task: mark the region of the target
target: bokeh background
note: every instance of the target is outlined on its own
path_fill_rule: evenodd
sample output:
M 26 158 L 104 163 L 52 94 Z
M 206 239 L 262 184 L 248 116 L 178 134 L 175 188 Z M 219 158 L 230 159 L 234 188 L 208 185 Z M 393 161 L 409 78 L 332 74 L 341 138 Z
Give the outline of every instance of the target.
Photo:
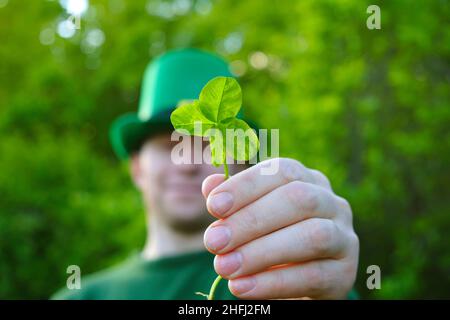
M 145 234 L 144 215 L 139 196 L 130 182 L 126 165 L 115 158 L 108 141 L 108 129 L 112 120 L 121 113 L 137 109 L 142 72 L 150 59 L 171 48 L 196 47 L 216 52 L 229 60 L 243 88 L 246 112 L 264 128 L 280 128 L 281 155 L 295 158 L 329 176 L 337 193 L 349 200 L 353 207 L 355 227 L 361 242 L 360 266 L 356 287 L 362 298 L 450 298 L 450 256 L 449 153 L 450 7 L 446 0 L 407 0 L 385 1 L 346 0 L 296 1 L 250 0 L 66 0 L 58 1 L 0 0 L 0 298 L 47 298 L 66 283 L 68 264 L 78 264 L 84 274 L 99 270 L 123 259 L 143 246 Z M 366 286 L 366 267 L 379 264 L 382 274 L 382 289 L 370 291 Z M 381 7 L 382 30 L 368 30 L 366 9 L 372 3 Z M 81 20 L 70 19 L 71 15 L 81 15 Z

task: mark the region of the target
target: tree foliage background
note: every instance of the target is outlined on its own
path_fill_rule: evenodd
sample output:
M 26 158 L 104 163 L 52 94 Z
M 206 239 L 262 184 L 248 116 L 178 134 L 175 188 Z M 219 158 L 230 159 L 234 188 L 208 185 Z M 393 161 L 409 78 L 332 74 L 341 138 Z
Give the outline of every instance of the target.
M 450 256 L 449 153 L 450 7 L 447 0 L 410 0 L 380 1 L 382 30 L 368 30 L 366 8 L 373 2 L 364 0 L 321 1 L 217 0 L 91 0 L 80 21 L 80 29 L 73 34 L 62 21 L 69 17 L 68 4 L 74 0 L 50 1 L 0 0 L 0 298 L 47 298 L 66 283 L 68 265 L 78 264 L 84 274 L 96 271 L 122 259 L 144 245 L 145 221 L 139 195 L 130 183 L 126 164 L 120 164 L 113 154 L 108 141 L 108 129 L 112 120 L 121 113 L 136 109 L 143 70 L 150 59 L 169 49 L 190 46 L 217 52 L 230 61 L 243 87 L 245 110 L 264 128 L 280 128 L 280 155 L 294 158 L 329 175 L 336 193 L 350 200 L 354 213 L 354 223 L 361 242 L 360 267 L 356 286 L 362 298 L 450 298 Z M 382 289 L 370 291 L 366 286 L 366 267 L 379 264 L 382 272 Z

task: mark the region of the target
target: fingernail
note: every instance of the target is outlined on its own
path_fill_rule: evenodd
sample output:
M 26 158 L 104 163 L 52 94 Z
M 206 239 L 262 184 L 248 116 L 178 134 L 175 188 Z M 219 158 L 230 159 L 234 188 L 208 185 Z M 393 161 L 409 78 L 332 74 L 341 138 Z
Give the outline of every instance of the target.
M 246 278 L 236 279 L 230 281 L 230 288 L 234 293 L 239 294 L 243 294 L 255 288 L 256 284 L 256 279 L 253 277 L 248 277 Z
M 205 243 L 207 247 L 213 251 L 218 251 L 222 249 L 226 246 L 227 246 L 231 239 L 231 233 L 228 227 L 222 226 L 213 226 L 215 227 L 211 227 L 206 231 L 205 236 Z
M 230 193 L 226 192 L 220 192 L 222 193 L 215 194 L 209 197 L 208 200 L 208 206 L 213 212 L 214 213 L 221 216 L 225 214 L 228 210 L 230 210 L 233 205 L 233 197 Z
M 241 267 L 242 263 L 242 254 L 238 252 L 234 252 L 229 254 L 224 255 L 216 256 L 215 263 L 216 270 L 218 273 L 226 276 L 231 275 L 237 271 Z

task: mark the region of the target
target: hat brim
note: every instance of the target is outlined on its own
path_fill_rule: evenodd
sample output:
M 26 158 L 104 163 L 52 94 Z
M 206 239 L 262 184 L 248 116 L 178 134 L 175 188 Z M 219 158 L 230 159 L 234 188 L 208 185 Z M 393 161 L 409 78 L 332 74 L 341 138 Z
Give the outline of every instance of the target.
M 141 121 L 136 113 L 127 113 L 116 119 L 112 125 L 110 131 L 110 140 L 115 154 L 122 160 L 126 160 L 135 152 L 139 150 L 143 142 L 151 136 L 158 133 L 167 132 L 174 130 L 170 122 L 170 118 L 166 116 L 153 118 L 147 121 Z

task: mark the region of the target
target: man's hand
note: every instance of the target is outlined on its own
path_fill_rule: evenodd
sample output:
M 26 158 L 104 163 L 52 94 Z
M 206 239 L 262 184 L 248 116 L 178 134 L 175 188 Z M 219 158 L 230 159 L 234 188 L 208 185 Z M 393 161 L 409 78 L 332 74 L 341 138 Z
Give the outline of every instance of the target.
M 211 224 L 205 233 L 204 241 L 208 250 L 217 255 L 214 263 L 216 272 L 229 280 L 229 288 L 234 295 L 242 299 L 278 299 L 307 297 L 318 299 L 344 299 L 352 287 L 356 276 L 359 251 L 359 241 L 352 225 L 352 211 L 347 201 L 333 193 L 328 179 L 319 171 L 308 169 L 296 160 L 281 158 L 264 161 L 225 180 L 223 175 L 217 174 L 209 176 L 203 183 L 202 191 L 207 201 L 208 212 L 220 219 Z M 279 161 L 279 171 L 274 175 L 261 175 L 260 170 L 262 166 L 269 166 L 268 161 Z

